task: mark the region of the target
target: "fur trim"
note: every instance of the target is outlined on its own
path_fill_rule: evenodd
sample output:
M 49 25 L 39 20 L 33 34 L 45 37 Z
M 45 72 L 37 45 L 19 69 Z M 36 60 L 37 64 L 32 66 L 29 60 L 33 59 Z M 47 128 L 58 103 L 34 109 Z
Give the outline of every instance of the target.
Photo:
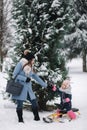
M 24 70 L 24 71 L 26 75 L 27 76 L 28 76 L 31 70 L 31 67 L 28 65 L 26 65 L 23 70 Z M 22 67 L 23 66 L 28 63 L 28 62 L 29 61 L 24 58 L 23 58 L 19 61 L 22 63 Z
M 19 61 L 22 63 L 22 67 L 23 66 L 28 63 L 28 60 L 24 58 L 23 58 Z

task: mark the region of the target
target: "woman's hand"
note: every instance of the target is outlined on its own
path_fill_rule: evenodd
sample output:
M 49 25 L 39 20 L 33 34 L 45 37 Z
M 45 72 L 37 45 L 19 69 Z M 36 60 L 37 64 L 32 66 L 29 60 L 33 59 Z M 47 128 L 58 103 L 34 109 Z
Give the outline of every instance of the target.
M 27 76 L 26 82 L 30 82 L 32 80 L 28 77 Z

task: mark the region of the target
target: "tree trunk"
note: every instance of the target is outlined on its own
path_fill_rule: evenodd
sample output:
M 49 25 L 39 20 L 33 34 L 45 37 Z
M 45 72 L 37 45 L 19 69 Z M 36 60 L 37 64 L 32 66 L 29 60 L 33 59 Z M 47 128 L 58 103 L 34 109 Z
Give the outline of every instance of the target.
M 1 48 L 1 45 L 0 48 L 0 71 L 1 73 L 3 66 L 2 68 L 3 60 L 3 56 Z
M 3 43 L 3 0 L 0 0 L 0 71 L 2 71 L 2 67 L 3 59 L 2 47 Z
M 84 50 L 83 53 L 83 72 L 87 72 L 86 65 L 87 67 L 86 62 L 86 50 Z
M 47 100 L 44 99 L 44 91 L 42 90 L 43 91 L 38 91 L 39 98 L 38 96 L 38 98 L 39 110 L 46 110 L 46 104 Z

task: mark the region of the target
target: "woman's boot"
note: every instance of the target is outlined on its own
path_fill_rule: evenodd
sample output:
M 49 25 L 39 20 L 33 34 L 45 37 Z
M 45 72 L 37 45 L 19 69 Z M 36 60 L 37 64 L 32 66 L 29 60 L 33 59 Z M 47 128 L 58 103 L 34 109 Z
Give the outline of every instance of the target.
M 37 108 L 32 110 L 34 115 L 34 120 L 39 121 L 40 119 L 38 112 L 38 109 Z
M 23 119 L 22 115 L 23 117 L 23 113 L 22 109 L 18 109 L 16 110 L 18 118 L 18 122 L 22 122 L 23 123 L 24 122 Z

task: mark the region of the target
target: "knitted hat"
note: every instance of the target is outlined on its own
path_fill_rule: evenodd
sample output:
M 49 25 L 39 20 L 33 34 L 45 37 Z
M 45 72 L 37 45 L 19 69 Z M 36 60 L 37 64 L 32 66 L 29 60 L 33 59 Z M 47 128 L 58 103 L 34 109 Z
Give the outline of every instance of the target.
M 28 60 L 28 61 L 34 59 L 35 58 L 34 54 L 30 53 L 26 53 L 28 54 L 24 55 L 24 58 Z

